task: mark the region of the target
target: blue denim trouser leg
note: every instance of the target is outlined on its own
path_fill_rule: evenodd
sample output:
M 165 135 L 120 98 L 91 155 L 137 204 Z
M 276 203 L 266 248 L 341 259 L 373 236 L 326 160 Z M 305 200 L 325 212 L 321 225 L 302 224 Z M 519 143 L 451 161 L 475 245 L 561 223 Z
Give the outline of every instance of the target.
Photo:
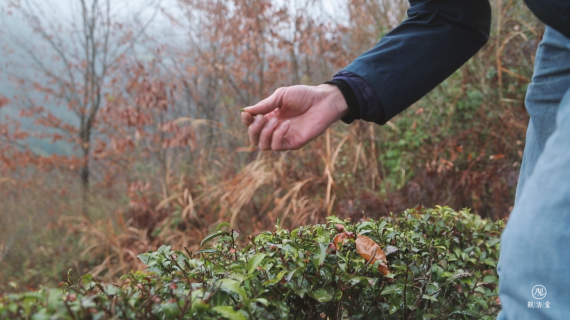
M 506 320 L 545 319 L 570 319 L 570 117 L 570 39 L 548 27 L 538 50 L 535 65 L 535 73 L 527 93 L 526 105 L 531 118 L 528 129 L 525 150 L 514 209 L 501 238 L 501 254 L 499 266 L 500 297 L 503 310 L 497 319 Z
M 527 179 L 531 176 L 539 156 L 543 151 L 547 140 L 554 131 L 556 127 L 555 121 L 559 106 L 563 96 L 570 87 L 570 40 L 551 28 L 547 27 L 542 41 L 539 46 L 535 61 L 535 68 L 532 82 L 528 88 L 526 99 L 526 107 L 531 118 L 527 132 L 525 150 L 516 193 L 515 204 L 520 199 L 520 195 Z

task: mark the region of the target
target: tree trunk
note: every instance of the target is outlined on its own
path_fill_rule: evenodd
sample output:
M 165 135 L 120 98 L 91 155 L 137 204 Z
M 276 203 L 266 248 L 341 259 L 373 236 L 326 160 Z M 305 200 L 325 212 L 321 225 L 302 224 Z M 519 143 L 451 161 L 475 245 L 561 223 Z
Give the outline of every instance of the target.
M 87 220 L 91 222 L 89 214 L 89 209 L 90 179 L 89 156 L 90 151 L 88 146 L 87 148 L 83 147 L 83 161 L 82 166 L 80 170 L 81 196 L 81 209 L 82 213 Z M 84 142 L 84 145 L 89 143 Z

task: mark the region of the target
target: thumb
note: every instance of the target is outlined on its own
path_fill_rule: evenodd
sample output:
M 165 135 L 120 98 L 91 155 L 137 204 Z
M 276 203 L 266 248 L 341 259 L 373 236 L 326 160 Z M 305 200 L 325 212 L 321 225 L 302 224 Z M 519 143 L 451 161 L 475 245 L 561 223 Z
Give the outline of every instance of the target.
M 277 108 L 280 108 L 282 104 L 282 99 L 286 91 L 286 88 L 278 88 L 272 95 L 265 99 L 257 103 L 256 105 L 244 108 L 244 112 L 245 111 L 254 115 L 261 114 L 267 114 L 271 112 Z

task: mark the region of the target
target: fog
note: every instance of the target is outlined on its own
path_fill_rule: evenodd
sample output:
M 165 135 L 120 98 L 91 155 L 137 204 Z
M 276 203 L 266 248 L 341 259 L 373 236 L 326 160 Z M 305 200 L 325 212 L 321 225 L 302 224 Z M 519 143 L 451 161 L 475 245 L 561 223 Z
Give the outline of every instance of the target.
M 13 101 L 20 101 L 24 97 L 38 101 L 42 99 L 42 94 L 19 87 L 14 79 L 32 80 L 42 82 L 41 72 L 38 71 L 36 59 L 40 59 L 47 69 L 56 73 L 66 71 L 66 66 L 47 57 L 58 55 L 28 23 L 32 21 L 53 34 L 60 43 L 60 47 L 65 48 L 71 54 L 84 39 L 76 26 L 81 26 L 81 9 L 79 0 L 25 0 L 20 2 L 22 9 L 15 8 L 7 3 L 0 4 L 0 94 Z M 111 0 L 111 18 L 131 28 L 145 30 L 126 52 L 135 60 L 145 62 L 152 61 L 154 57 L 153 51 L 159 44 L 166 44 L 173 49 L 179 49 L 191 44 L 188 37 L 192 37 L 192 30 L 200 30 L 189 25 L 175 27 L 169 18 L 174 18 L 186 23 L 192 24 L 179 9 L 177 0 Z M 321 22 L 348 19 L 342 9 L 347 3 L 343 0 L 330 0 L 319 6 L 309 5 L 307 14 L 318 17 Z M 70 154 L 74 151 L 63 142 L 55 143 L 33 138 L 27 142 L 35 152 L 43 154 L 57 153 L 62 154 Z M 0 109 L 0 122 L 17 120 L 22 123 L 23 129 L 34 132 L 35 127 L 31 119 L 18 117 L 22 107 L 22 103 L 13 103 Z M 64 121 L 77 127 L 78 119 L 70 110 L 55 103 L 47 102 L 42 106 Z M 306 5 L 306 1 L 296 1 L 275 0 L 278 5 L 288 6 L 290 10 Z M 65 37 L 58 37 L 64 33 Z

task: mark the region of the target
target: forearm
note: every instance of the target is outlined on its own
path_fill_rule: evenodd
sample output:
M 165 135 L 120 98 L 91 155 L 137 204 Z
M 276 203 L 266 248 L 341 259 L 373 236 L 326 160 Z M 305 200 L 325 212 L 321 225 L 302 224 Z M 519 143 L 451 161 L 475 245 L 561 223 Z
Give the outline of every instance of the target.
M 421 98 L 455 71 L 477 52 L 487 42 L 490 25 L 490 7 L 487 0 L 427 0 L 419 1 L 411 1 L 412 5 L 408 12 L 409 18 L 387 35 L 373 48 L 359 57 L 343 70 L 361 78 L 364 84 L 345 79 L 350 85 L 359 102 L 358 109 L 351 108 L 353 117 L 347 117 L 383 124 Z M 372 93 L 366 90 L 366 84 L 372 89 Z

